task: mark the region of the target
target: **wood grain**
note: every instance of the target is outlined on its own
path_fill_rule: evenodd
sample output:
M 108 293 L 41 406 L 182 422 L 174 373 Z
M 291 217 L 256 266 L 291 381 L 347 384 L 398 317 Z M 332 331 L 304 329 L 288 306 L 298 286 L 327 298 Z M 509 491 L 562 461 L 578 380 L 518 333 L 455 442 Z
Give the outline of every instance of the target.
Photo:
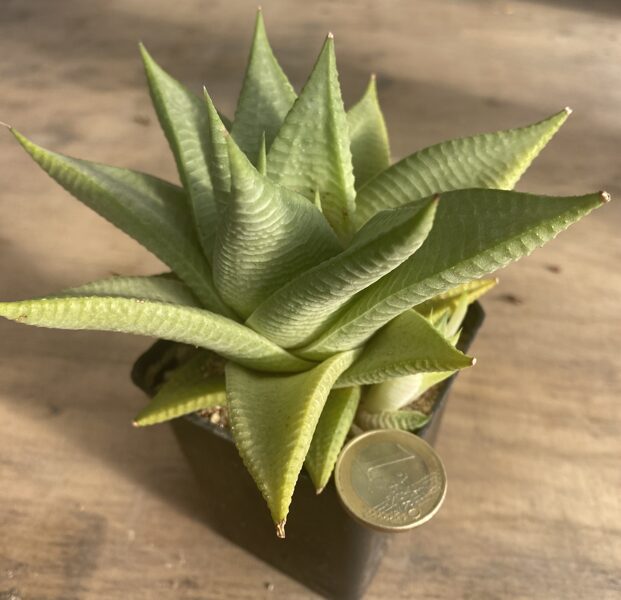
M 439 516 L 416 532 L 396 538 L 368 594 L 368 599 L 611 599 L 621 597 L 621 383 L 618 341 L 621 330 L 621 204 L 617 199 L 528 260 L 503 271 L 501 284 L 485 302 L 489 317 L 474 349 L 479 363 L 455 385 L 439 444 L 449 475 L 449 496 Z M 213 534 L 197 517 L 202 500 L 167 427 L 133 431 L 130 421 L 144 400 L 128 381 L 128 366 L 149 340 L 109 334 L 39 330 L 0 322 L 0 600 L 294 599 L 315 598 L 310 592 Z M 621 91 L 621 10 L 615 0 L 539 2 L 398 0 L 345 2 L 263 1 L 276 52 L 299 87 L 328 28 L 335 32 L 346 99 L 351 102 L 365 87 L 367 72 L 376 71 L 396 155 L 448 137 L 528 123 L 570 104 L 576 113 L 523 181 L 519 189 L 575 195 L 604 188 L 621 193 L 619 151 Z M 135 43 L 141 38 L 158 60 L 197 91 L 204 81 L 219 104 L 231 115 L 243 70 L 254 10 L 245 2 L 168 1 L 112 0 L 3 0 L 0 24 L 0 116 L 42 144 L 67 153 L 141 169 L 174 179 L 174 167 L 149 104 Z M 0 292 L 3 299 L 30 297 L 114 273 L 151 273 L 160 268 L 155 259 L 57 188 L 4 134 L 0 136 Z

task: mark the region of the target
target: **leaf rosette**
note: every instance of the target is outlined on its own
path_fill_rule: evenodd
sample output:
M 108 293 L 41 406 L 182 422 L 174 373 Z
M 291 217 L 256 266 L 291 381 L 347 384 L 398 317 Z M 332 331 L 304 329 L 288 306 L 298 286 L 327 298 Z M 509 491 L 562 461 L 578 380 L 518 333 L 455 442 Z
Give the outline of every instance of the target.
M 109 278 L 41 298 L 0 303 L 0 316 L 39 327 L 116 331 L 151 336 L 195 346 L 197 350 L 165 383 L 149 405 L 136 417 L 135 425 L 151 425 L 205 409 L 226 409 L 235 443 L 264 498 L 281 537 L 298 475 L 305 466 L 319 492 L 328 482 L 341 447 L 352 430 L 393 427 L 415 431 L 431 418 L 407 405 L 435 384 L 475 362 L 455 347 L 467 306 L 496 284 L 486 276 L 530 253 L 609 199 L 605 192 L 572 197 L 549 197 L 511 191 L 521 175 L 567 119 L 568 109 L 528 126 L 444 142 L 416 152 L 391 165 L 388 136 L 373 77 L 359 102 L 347 112 L 342 101 L 332 35 L 328 36 L 306 83 L 298 96 L 274 56 L 259 12 L 245 76 L 232 124 L 218 112 L 209 95 L 196 96 L 159 66 L 143 46 L 141 50 L 152 102 L 178 167 L 181 187 L 139 172 L 73 158 L 43 148 L 12 128 L 15 138 L 40 167 L 74 196 L 144 246 L 169 267 L 170 273 L 153 276 Z M 210 367 L 214 355 L 225 365 L 218 371 Z

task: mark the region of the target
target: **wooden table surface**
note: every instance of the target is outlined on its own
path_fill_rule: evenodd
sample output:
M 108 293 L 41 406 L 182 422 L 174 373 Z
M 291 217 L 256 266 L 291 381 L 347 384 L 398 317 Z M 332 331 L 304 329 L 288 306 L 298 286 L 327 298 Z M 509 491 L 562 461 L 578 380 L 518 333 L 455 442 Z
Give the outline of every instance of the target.
M 604 207 L 532 257 L 503 271 L 500 284 L 484 302 L 489 317 L 474 349 L 479 363 L 456 384 L 438 445 L 449 474 L 449 497 L 437 518 L 412 534 L 397 536 L 367 595 L 368 599 L 609 599 L 621 597 L 621 387 L 619 349 L 621 301 L 621 201 Z M 0 600 L 315 599 L 309 591 L 215 535 L 199 519 L 201 496 L 167 426 L 135 431 L 130 420 L 145 401 L 128 380 L 129 365 L 150 340 L 121 335 L 36 329 L 0 322 Z M 346 99 L 351 102 L 364 88 L 368 71 L 376 71 L 396 156 L 448 137 L 530 123 L 570 104 L 576 112 L 518 188 L 554 194 L 579 194 L 602 189 L 621 193 L 621 10 L 617 1 L 538 2 L 399 0 L 343 2 L 264 1 L 264 10 L 275 48 L 296 85 L 301 84 L 328 29 L 335 33 Z M 142 39 L 162 64 L 198 91 L 204 81 L 225 111 L 231 114 L 241 78 L 254 16 L 253 3 L 192 0 L 2 0 L 0 14 L 0 116 L 44 145 L 67 153 L 175 177 L 173 165 L 149 104 L 135 43 Z M 7 134 L 0 133 L 0 294 L 4 300 L 42 294 L 114 273 L 154 273 L 160 265 L 143 250 L 63 192 L 33 165 Z

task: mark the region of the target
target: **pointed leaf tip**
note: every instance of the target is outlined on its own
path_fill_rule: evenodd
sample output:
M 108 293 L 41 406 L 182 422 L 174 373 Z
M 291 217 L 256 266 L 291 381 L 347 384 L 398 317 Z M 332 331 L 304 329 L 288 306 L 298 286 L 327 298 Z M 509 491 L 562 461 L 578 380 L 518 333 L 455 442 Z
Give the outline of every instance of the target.
M 276 524 L 276 534 L 279 539 L 285 539 L 285 528 L 286 520 L 282 520 Z
M 2 121 L 0 121 L 0 126 L 2 126 L 10 130 L 11 131 L 13 131 L 13 127 L 7 123 Z

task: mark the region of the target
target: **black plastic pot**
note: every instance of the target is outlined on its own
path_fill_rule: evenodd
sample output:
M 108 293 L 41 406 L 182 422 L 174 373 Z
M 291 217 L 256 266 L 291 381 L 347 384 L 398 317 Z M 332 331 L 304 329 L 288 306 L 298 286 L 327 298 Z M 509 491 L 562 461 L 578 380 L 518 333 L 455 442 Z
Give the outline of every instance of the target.
M 316 495 L 310 479 L 304 471 L 300 475 L 287 521 L 286 540 L 277 539 L 266 505 L 241 460 L 229 432 L 195 416 L 188 416 L 171 422 L 180 446 L 205 493 L 204 516 L 215 531 L 327 598 L 342 600 L 354 600 L 361 597 L 374 575 L 385 550 L 386 543 L 391 534 L 380 533 L 360 524 L 349 516 L 340 502 L 332 479 L 321 495 Z M 151 396 L 168 371 L 178 365 L 176 353 L 171 351 L 177 345 L 159 340 L 134 365 L 132 376 L 133 382 Z M 443 382 L 435 407 L 432 420 L 418 433 L 433 445 L 435 441 L 453 377 Z M 469 347 L 484 318 L 484 312 L 477 302 L 468 309 L 459 346 L 464 352 Z

